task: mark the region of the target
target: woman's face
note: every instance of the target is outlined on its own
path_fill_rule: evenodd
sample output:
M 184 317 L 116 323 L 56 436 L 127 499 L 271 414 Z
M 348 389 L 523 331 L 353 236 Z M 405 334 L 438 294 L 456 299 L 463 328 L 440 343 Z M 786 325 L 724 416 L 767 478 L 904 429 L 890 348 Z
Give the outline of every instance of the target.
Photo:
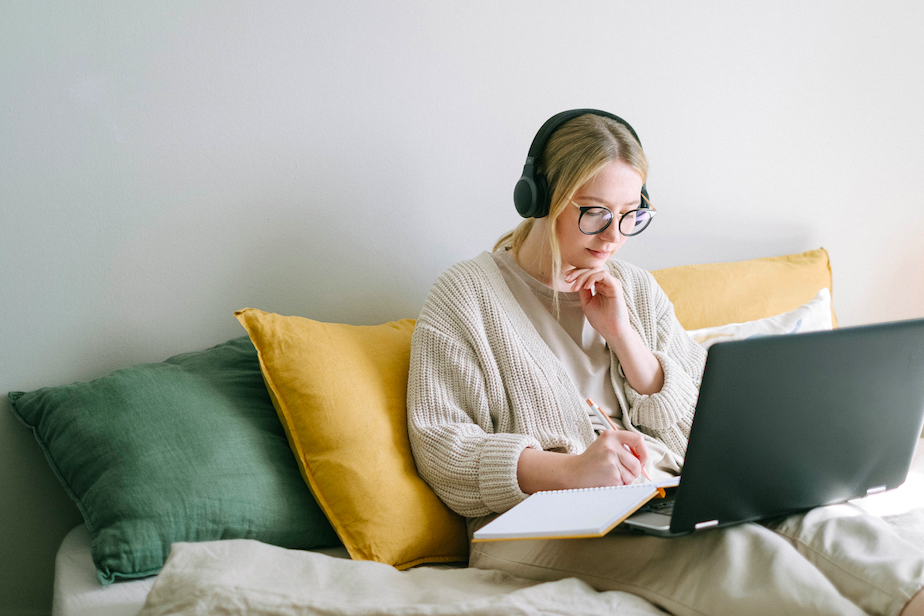
M 572 200 L 577 206 L 570 203 L 558 218 L 556 232 L 560 247 L 563 273 L 575 268 L 579 269 L 603 267 L 607 259 L 617 252 L 627 238 L 618 231 L 618 221 L 623 214 L 640 206 L 642 179 L 636 170 L 622 161 L 613 161 L 602 168 L 600 172 L 578 190 Z M 606 207 L 614 213 L 614 219 L 607 229 L 595 235 L 587 235 L 581 232 L 578 225 L 580 212 L 579 207 Z

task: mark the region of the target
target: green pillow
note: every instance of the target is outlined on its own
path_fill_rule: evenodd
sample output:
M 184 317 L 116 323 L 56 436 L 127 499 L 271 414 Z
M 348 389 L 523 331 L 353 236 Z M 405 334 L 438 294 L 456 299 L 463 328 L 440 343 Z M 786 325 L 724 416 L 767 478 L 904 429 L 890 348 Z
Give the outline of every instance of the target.
M 173 542 L 249 538 L 284 547 L 307 549 L 341 543 L 304 482 L 263 381 L 255 348 L 246 335 L 207 350 L 175 356 L 161 363 L 132 366 L 93 381 L 36 390 L 30 393 L 9 392 L 13 410 L 32 430 L 59 480 L 78 506 L 93 537 L 93 557 L 101 583 L 108 584 L 119 578 L 136 578 L 154 575 L 162 568 Z

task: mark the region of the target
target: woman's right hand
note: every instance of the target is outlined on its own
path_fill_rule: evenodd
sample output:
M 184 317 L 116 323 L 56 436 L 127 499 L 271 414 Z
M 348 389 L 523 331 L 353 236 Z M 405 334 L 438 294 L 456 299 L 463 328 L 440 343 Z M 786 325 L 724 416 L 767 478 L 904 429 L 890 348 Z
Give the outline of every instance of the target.
M 529 495 L 537 491 L 625 485 L 630 484 L 641 474 L 641 470 L 648 458 L 647 446 L 641 434 L 625 430 L 605 430 L 582 454 L 574 455 L 527 448 L 520 453 L 517 469 L 517 479 L 521 490 Z M 637 457 L 626 447 L 632 448 L 638 453 Z
M 570 468 L 567 474 L 570 478 L 569 483 L 575 484 L 568 487 L 576 488 L 629 485 L 639 476 L 648 456 L 647 448 L 642 435 L 628 430 L 606 430 L 581 454 L 571 457 L 567 462 Z

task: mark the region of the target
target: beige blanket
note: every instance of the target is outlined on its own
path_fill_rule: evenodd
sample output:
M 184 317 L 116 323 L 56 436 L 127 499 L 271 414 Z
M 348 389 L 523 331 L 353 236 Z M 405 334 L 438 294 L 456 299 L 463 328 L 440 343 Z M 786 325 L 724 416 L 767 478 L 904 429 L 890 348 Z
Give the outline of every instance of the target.
M 635 595 L 618 592 L 598 592 L 576 578 L 544 583 L 515 578 L 500 572 L 464 568 L 423 567 L 401 572 L 380 563 L 352 561 L 312 552 L 288 550 L 248 540 L 228 540 L 215 542 L 174 544 L 171 555 L 155 582 L 139 616 L 251 614 L 257 616 L 281 616 L 317 614 L 327 616 L 361 616 L 374 615 L 425 616 L 461 615 L 472 616 L 543 615 L 567 616 L 605 614 L 627 616 L 665 613 Z M 920 445 L 907 482 L 898 489 L 855 501 L 873 514 L 883 516 L 908 541 L 924 549 L 924 446 Z
M 597 592 L 584 582 L 574 579 L 543 583 L 515 578 L 504 573 L 465 568 L 419 568 L 401 572 L 384 564 L 346 560 L 311 552 L 284 549 L 249 540 L 228 540 L 215 542 L 174 544 L 168 561 L 156 580 L 139 616 L 248 614 L 260 616 L 331 615 L 363 616 L 370 615 L 430 616 L 457 615 L 486 616 L 535 615 L 664 615 L 661 611 L 642 599 L 623 592 Z

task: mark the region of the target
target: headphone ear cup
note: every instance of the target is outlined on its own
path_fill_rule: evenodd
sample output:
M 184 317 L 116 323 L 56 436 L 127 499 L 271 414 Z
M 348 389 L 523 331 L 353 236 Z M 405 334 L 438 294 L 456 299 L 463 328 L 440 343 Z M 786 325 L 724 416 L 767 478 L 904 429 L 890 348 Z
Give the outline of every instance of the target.
M 515 187 L 514 194 L 515 207 L 522 218 L 528 218 L 535 217 L 541 199 L 542 193 L 541 186 L 543 183 L 544 178 L 524 174 L 518 181 Z
M 538 173 L 535 177 L 536 194 L 535 211 L 531 217 L 538 218 L 542 218 L 548 216 L 550 208 L 550 198 L 547 179 L 544 175 Z

